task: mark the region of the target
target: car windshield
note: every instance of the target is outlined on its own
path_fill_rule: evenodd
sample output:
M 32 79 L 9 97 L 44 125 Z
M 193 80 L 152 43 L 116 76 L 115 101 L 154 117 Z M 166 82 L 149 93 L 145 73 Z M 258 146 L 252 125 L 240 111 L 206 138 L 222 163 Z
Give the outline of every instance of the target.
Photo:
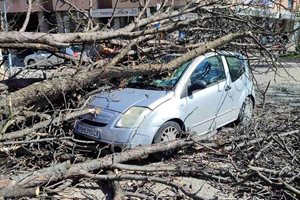
M 163 72 L 162 74 L 158 75 L 151 75 L 137 76 L 132 78 L 128 80 L 127 85 L 127 87 L 135 88 L 154 89 L 159 89 L 172 90 L 175 86 L 179 80 L 183 73 L 185 71 L 192 61 L 190 61 L 185 63 L 179 67 L 174 71 L 170 73 L 171 72 Z

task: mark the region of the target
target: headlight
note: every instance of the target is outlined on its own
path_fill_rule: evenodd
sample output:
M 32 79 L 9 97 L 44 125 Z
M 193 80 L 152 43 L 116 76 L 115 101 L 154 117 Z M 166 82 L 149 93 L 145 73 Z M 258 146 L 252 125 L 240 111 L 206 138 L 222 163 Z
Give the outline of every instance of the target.
M 139 125 L 143 120 L 151 111 L 150 109 L 143 107 L 131 107 L 119 120 L 116 125 L 116 127 L 129 128 L 134 128 L 139 126 Z

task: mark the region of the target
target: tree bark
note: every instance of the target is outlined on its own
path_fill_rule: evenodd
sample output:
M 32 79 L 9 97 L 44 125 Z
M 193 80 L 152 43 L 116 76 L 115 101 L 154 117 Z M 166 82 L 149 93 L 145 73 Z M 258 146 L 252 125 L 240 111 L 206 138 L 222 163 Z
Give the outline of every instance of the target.
M 6 188 L 0 189 L 0 199 L 12 198 L 16 198 L 27 197 L 38 197 L 40 192 L 40 191 L 39 187 L 31 188 L 13 187 L 10 187 Z
M 7 89 L 10 90 L 14 90 L 26 87 L 36 82 L 39 82 L 45 80 L 44 78 L 23 78 L 21 79 L 9 79 L 2 81 L 0 81 L 1 86 L 2 85 L 6 85 Z

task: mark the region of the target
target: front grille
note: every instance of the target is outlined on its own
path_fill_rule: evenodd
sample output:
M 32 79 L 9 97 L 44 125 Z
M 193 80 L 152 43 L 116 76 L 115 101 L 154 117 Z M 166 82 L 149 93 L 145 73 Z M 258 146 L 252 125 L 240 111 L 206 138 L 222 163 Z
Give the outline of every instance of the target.
M 101 127 L 105 127 L 107 124 L 108 123 L 104 123 L 93 121 L 91 121 L 87 119 L 81 119 L 80 121 L 84 123 L 89 125 Z

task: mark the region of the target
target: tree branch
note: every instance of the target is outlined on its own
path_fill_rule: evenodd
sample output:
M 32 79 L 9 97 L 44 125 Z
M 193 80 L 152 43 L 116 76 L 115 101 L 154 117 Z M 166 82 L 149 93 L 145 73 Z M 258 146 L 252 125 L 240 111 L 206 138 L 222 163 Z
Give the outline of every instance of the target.
M 26 30 L 26 29 L 29 22 L 32 8 L 32 0 L 27 0 L 28 4 L 28 8 L 25 20 L 21 29 L 18 31 L 23 32 Z

